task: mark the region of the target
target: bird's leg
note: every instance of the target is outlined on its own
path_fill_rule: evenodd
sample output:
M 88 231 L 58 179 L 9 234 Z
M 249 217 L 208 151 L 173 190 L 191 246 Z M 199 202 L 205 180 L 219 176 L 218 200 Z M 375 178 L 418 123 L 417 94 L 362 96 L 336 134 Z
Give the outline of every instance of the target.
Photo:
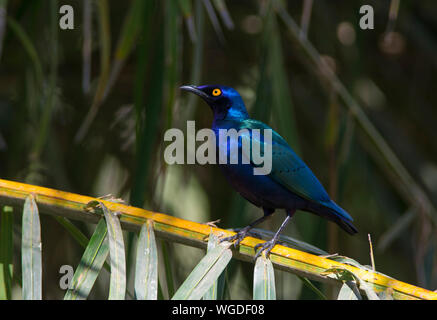
M 245 238 L 250 229 L 251 229 L 265 220 L 269 217 L 270 217 L 274 210 L 266 209 L 264 207 L 264 216 L 256 220 L 236 233 L 235 235 L 228 237 L 220 239 L 220 242 L 225 241 L 229 241 L 231 242 L 235 240 L 234 247 L 237 247 L 241 241 Z
M 267 257 L 268 256 L 275 245 L 282 231 L 291 219 L 295 212 L 295 210 L 287 210 L 287 215 L 280 227 L 271 240 L 259 244 L 254 247 L 255 253 L 260 247 L 261 249 L 256 254 L 254 259 L 256 260 L 263 251 L 265 251 L 265 256 Z

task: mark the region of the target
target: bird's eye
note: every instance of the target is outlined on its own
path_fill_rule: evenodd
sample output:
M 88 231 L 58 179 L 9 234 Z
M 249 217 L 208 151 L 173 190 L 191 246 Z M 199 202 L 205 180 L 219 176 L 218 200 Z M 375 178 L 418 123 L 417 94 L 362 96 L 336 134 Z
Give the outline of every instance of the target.
M 217 88 L 212 91 L 212 95 L 216 97 L 222 94 L 222 91 L 219 89 Z

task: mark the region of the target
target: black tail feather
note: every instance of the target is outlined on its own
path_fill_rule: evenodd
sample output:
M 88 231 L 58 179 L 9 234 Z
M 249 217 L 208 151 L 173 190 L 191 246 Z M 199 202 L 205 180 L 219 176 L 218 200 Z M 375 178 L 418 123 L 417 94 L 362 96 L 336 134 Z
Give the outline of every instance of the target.
M 309 211 L 329 220 L 334 222 L 343 229 L 343 230 L 352 235 L 353 235 L 359 232 L 358 231 L 351 221 L 346 219 L 341 218 L 336 211 L 331 208 L 318 204 L 316 204 L 312 203 L 307 209 L 307 211 Z
M 339 219 L 337 220 L 339 221 L 335 221 L 340 227 L 348 233 L 352 235 L 353 235 L 359 232 L 358 231 L 354 225 L 353 226 L 352 222 Z

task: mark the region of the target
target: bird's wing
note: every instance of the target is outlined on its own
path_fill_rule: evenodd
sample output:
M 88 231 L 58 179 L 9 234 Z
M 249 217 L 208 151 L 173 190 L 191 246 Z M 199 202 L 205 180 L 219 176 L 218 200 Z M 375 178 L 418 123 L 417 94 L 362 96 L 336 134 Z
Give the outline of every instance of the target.
M 282 137 L 272 129 L 264 123 L 254 120 L 245 121 L 245 125 L 240 128 L 255 129 L 260 129 L 261 133 L 262 139 L 258 139 L 245 135 L 241 139 L 251 139 L 253 148 L 254 143 L 260 144 L 261 150 L 266 150 L 266 143 L 262 134 L 264 129 L 271 129 L 272 131 L 272 139 L 271 143 L 272 153 L 272 170 L 269 175 L 275 182 L 279 183 L 296 194 L 308 200 L 320 203 L 331 202 L 330 198 L 324 188 L 309 168 L 290 147 Z M 253 155 L 245 155 L 251 159 Z

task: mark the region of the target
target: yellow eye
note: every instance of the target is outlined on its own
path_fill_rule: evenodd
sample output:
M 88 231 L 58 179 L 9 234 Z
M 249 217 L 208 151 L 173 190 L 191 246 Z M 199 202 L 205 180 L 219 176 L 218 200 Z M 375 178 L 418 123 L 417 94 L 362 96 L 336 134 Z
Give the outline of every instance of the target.
M 212 91 L 212 95 L 217 97 L 218 96 L 222 94 L 222 91 L 219 89 L 217 88 Z

